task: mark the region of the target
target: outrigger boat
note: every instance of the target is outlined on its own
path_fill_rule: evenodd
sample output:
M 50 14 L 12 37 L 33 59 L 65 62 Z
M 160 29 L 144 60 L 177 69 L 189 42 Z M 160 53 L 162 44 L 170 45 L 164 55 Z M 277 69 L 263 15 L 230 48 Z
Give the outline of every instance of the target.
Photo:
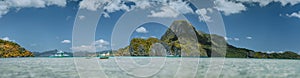
M 71 56 L 62 51 L 59 51 L 53 55 L 52 55 L 48 57 L 55 58 L 60 58 L 65 57 L 69 57 Z
M 106 53 L 102 54 L 100 54 L 99 57 L 99 59 L 109 59 L 110 54 L 108 53 L 104 54 Z

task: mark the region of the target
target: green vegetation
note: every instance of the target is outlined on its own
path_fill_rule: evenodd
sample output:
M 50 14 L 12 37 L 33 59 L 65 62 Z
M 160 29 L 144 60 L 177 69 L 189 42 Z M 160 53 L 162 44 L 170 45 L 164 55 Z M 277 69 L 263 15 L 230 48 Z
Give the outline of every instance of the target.
M 149 56 L 150 49 L 152 44 L 160 42 L 161 41 L 155 38 L 149 38 L 145 40 L 146 39 L 139 38 L 135 38 L 131 40 L 129 50 L 130 51 L 130 55 L 135 56 Z
M 114 52 L 114 55 L 117 56 L 130 56 L 129 47 L 128 45 L 127 47 L 118 49 L 118 50 Z
M 34 56 L 33 53 L 32 53 L 29 51 L 23 48 L 19 45 L 16 43 L 9 41 L 1 40 L 0 38 L 0 56 L 1 58 L 16 57 L 32 57 Z
M 167 51 L 168 56 L 169 55 L 180 56 L 191 56 L 218 57 L 239 58 L 256 58 L 285 59 L 299 59 L 300 57 L 298 54 L 293 52 L 289 51 L 282 53 L 271 53 L 255 52 L 255 51 L 244 48 L 238 48 L 231 45 L 227 43 L 227 41 L 221 36 L 213 34 L 208 34 L 200 31 L 196 31 L 196 29 L 191 24 L 186 21 L 179 20 L 181 21 L 174 21 L 170 27 L 161 38 L 160 40 L 156 38 L 143 39 L 141 38 L 135 38 L 130 41 L 130 45 L 124 48 L 118 50 L 115 54 L 115 55 L 120 56 L 129 56 L 127 55 L 136 56 L 149 56 L 149 52 L 151 51 L 152 44 L 159 43 L 163 45 Z M 192 31 L 194 32 L 189 32 Z M 195 32 L 197 33 L 192 33 Z
M 253 58 L 263 58 L 278 59 L 300 59 L 300 56 L 296 53 L 289 51 L 285 51 L 287 52 L 279 53 L 271 53 L 267 54 L 269 53 L 256 52 L 254 53 Z

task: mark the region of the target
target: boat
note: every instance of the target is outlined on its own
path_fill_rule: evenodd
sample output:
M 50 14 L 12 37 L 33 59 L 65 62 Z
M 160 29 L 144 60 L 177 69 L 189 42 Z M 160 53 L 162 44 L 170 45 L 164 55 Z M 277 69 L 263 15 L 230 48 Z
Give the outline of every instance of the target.
M 167 57 L 174 57 L 174 55 L 167 55 Z
M 109 59 L 109 57 L 107 56 L 100 56 L 100 59 Z
M 166 55 L 166 57 L 182 57 L 179 55 Z
M 48 57 L 56 58 L 69 57 L 71 56 L 62 51 L 58 51 L 58 52 Z
M 106 53 L 101 54 L 99 55 L 99 59 L 109 59 L 110 54 L 108 53 L 104 54 Z

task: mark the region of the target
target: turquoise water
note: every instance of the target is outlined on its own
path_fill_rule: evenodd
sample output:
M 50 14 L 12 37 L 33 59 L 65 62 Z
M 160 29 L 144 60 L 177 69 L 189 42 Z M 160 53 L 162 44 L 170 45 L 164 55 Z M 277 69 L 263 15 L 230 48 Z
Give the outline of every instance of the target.
M 216 72 L 220 71 L 220 74 L 216 73 L 209 73 L 208 70 L 214 68 L 214 66 L 210 66 L 211 60 L 210 58 L 172 58 L 154 57 L 156 58 L 142 57 L 133 58 L 125 57 L 120 58 L 116 57 L 109 58 L 111 59 L 102 60 L 95 58 L 87 58 L 81 57 L 83 58 L 0 58 L 0 78 L 81 78 L 89 77 L 92 78 L 103 78 L 107 77 L 112 78 L 132 78 L 139 77 L 162 78 L 185 77 L 208 78 L 212 77 L 229 78 L 300 78 L 300 60 L 290 60 L 268 59 L 246 59 L 226 58 L 221 68 L 224 69 L 216 69 L 209 72 Z M 224 60 L 221 58 L 213 58 L 216 60 Z M 90 71 L 89 68 L 93 68 Z

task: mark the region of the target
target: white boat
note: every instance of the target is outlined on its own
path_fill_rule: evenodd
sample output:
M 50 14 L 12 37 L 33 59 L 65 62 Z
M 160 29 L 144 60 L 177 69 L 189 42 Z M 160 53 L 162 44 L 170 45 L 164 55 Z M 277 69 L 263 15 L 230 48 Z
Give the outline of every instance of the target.
M 108 59 L 110 55 L 110 53 L 102 53 L 104 54 L 100 54 L 99 57 L 101 59 Z
M 69 57 L 71 56 L 62 51 L 58 51 L 58 52 L 50 56 L 51 57 Z

